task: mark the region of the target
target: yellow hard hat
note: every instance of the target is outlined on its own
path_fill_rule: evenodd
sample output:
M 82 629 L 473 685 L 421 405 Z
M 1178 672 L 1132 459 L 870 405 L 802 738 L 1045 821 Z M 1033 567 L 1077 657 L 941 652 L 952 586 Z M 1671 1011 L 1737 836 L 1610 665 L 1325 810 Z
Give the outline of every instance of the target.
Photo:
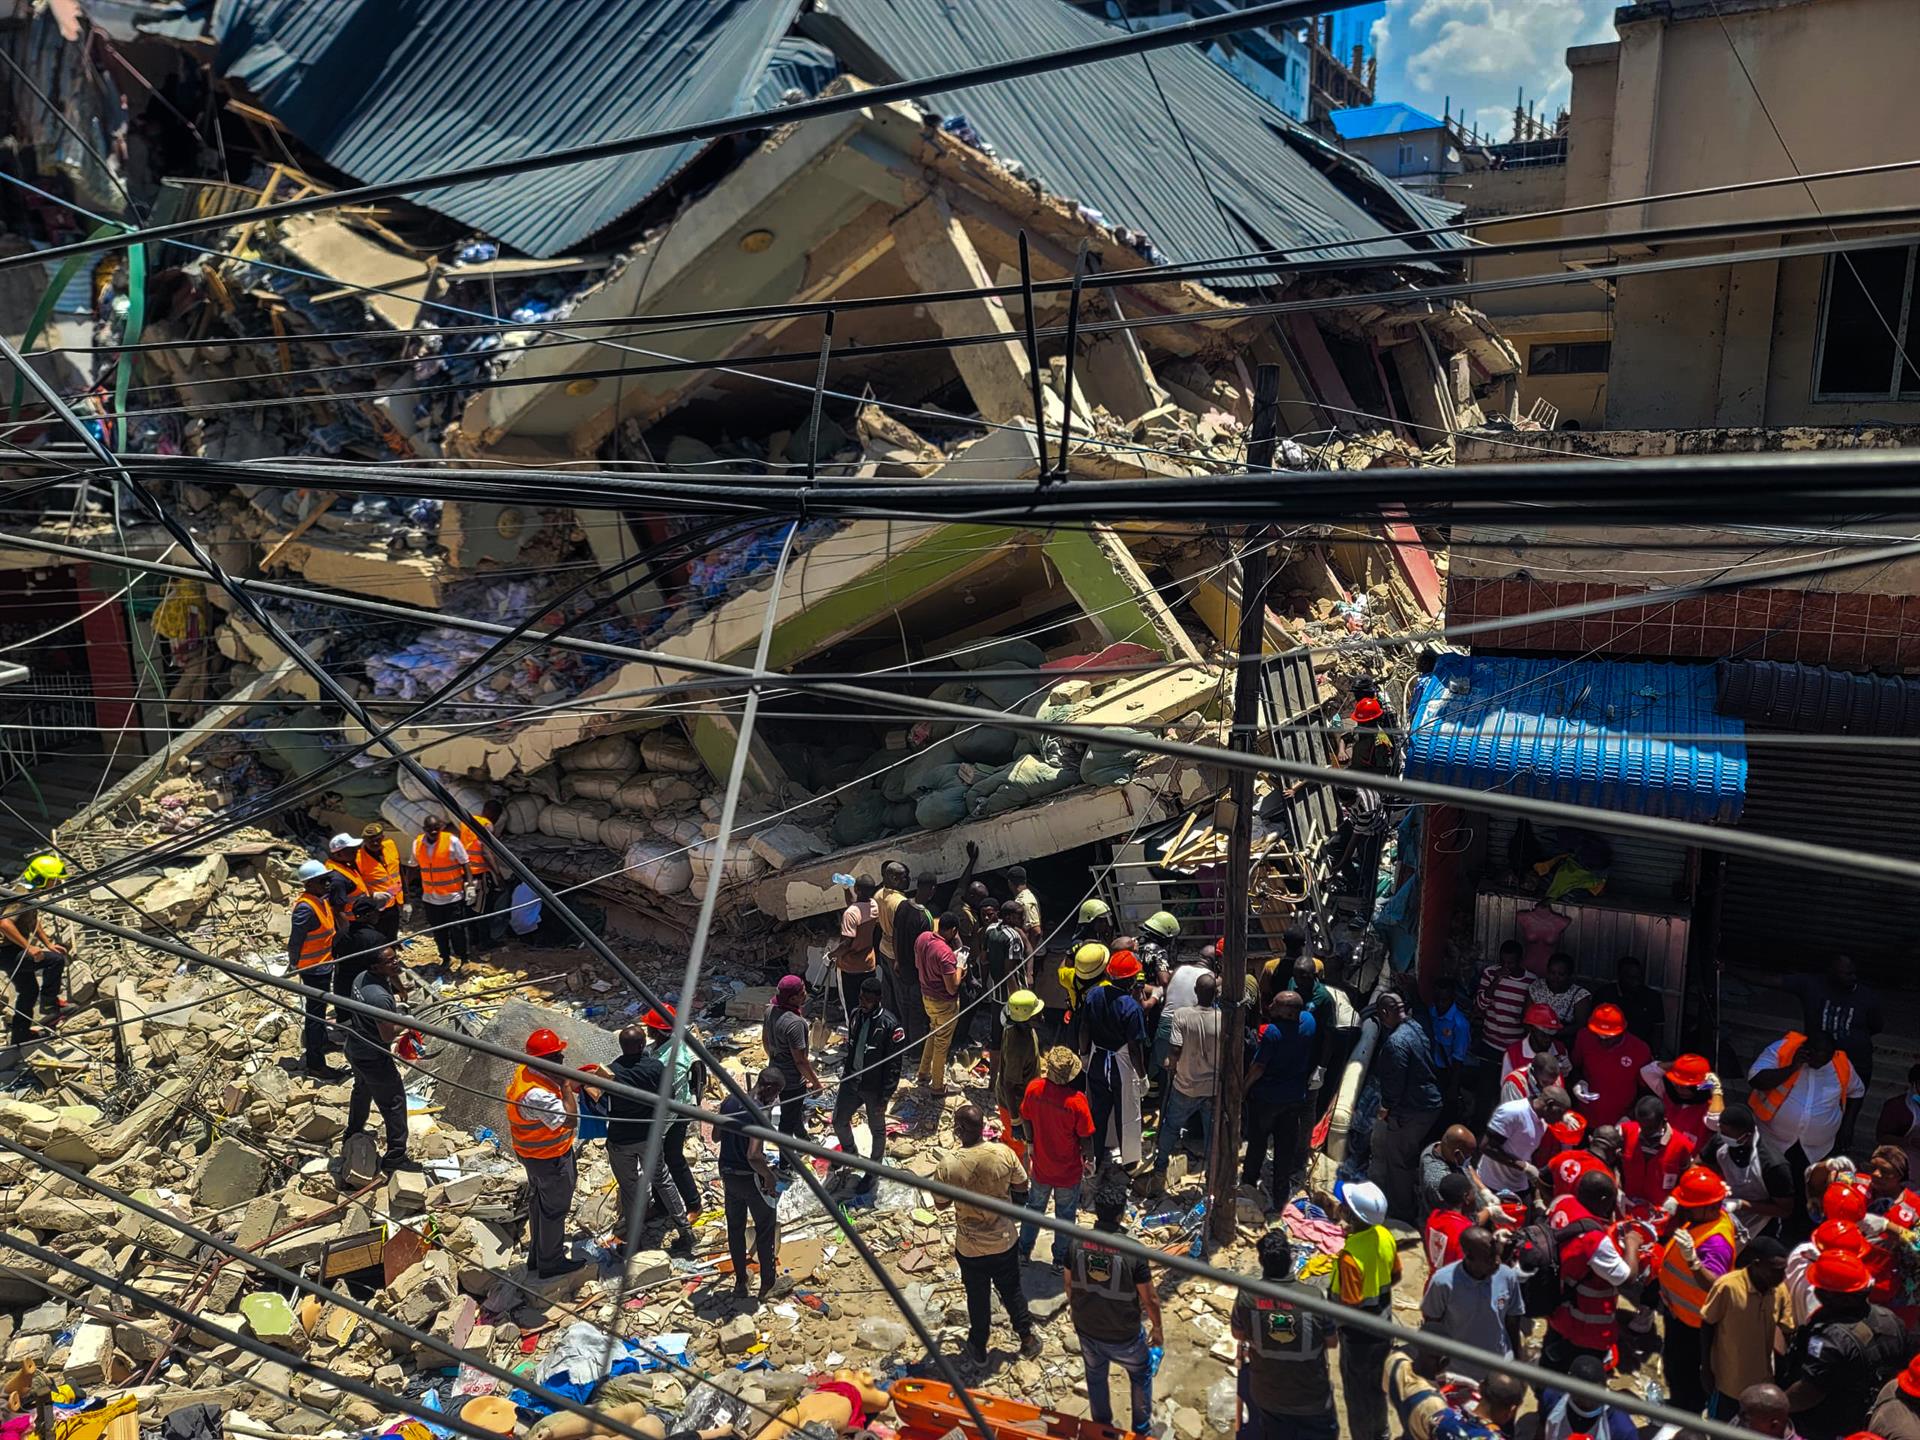
M 1010 994 L 1005 1006 L 1005 1016 L 1009 1021 L 1022 1022 L 1032 1019 L 1042 1011 L 1043 1005 L 1038 996 L 1032 991 L 1023 989 Z
M 1072 966 L 1074 975 L 1081 980 L 1090 980 L 1098 977 L 1106 970 L 1110 957 L 1108 947 L 1097 942 L 1089 942 L 1082 945 L 1074 952 Z
M 44 853 L 31 858 L 21 879 L 34 886 L 52 884 L 64 879 L 67 873 L 66 862 L 56 854 Z

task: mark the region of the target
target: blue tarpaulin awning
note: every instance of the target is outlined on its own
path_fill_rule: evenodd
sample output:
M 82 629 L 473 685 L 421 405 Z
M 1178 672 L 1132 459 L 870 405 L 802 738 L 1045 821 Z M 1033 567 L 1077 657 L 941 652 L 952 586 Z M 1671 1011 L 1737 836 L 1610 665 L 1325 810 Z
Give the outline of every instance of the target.
M 1405 749 L 1405 774 L 1414 779 L 1688 821 L 1732 823 L 1739 817 L 1746 789 L 1744 722 L 1717 713 L 1715 672 L 1711 666 L 1445 655 L 1415 688 Z

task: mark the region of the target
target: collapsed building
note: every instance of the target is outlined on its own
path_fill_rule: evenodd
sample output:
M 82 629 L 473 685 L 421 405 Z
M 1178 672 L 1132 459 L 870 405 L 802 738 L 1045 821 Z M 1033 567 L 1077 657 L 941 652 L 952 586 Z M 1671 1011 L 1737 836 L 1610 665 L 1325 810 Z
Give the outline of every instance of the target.
M 1408 193 L 1268 106 L 1194 51 L 1103 66 L 1099 106 L 1074 74 L 869 107 L 732 140 L 233 229 L 146 258 L 138 310 L 127 256 L 97 266 L 94 328 L 105 342 L 139 342 L 124 395 L 97 382 L 82 403 L 130 449 L 240 462 L 295 456 L 723 474 L 817 464 L 820 475 L 950 481 L 1040 474 L 1153 477 L 1244 466 L 1256 365 L 1279 364 L 1289 469 L 1448 464 L 1453 431 L 1514 412 L 1514 353 L 1474 311 L 1421 291 L 1457 276 L 1457 240 L 1441 232 L 1447 208 Z M 576 582 L 675 538 L 679 523 L 643 513 L 384 497 L 289 484 L 282 464 L 269 483 L 178 487 L 180 508 L 234 573 L 297 575 L 316 595 L 278 614 L 385 721 L 399 721 L 485 646 L 430 620 L 340 629 L 324 606 L 328 590 L 507 622 L 559 609 L 590 637 L 703 659 L 744 659 L 773 606 L 772 667 L 800 671 L 986 669 L 993 679 L 946 681 L 934 696 L 1117 729 L 1114 744 L 1083 753 L 1013 731 L 834 716 L 800 694 L 771 706 L 752 742 L 742 823 L 726 857 L 708 853 L 735 736 L 725 706 L 686 707 L 652 691 L 681 679 L 670 667 L 551 652 L 520 656 L 395 733 L 474 806 L 493 797 L 537 866 L 662 936 L 681 932 L 724 859 L 729 922 L 760 933 L 834 907 L 833 874 L 872 870 L 885 855 L 947 875 L 970 840 L 986 868 L 1130 845 L 1217 792 L 1220 777 L 1127 749 L 1126 728 L 1217 740 L 1238 608 L 1231 538 L 1195 528 L 816 522 L 800 529 L 780 593 L 768 590 L 779 531 L 738 534 L 617 600 Z M 568 17 L 602 60 L 576 73 L 493 75 L 488 119 L 432 120 L 406 97 L 490 76 L 504 15 L 443 3 L 396 16 L 356 4 L 295 28 L 292 6 L 250 3 L 179 8 L 114 40 L 83 14 L 23 13 L 7 42 L 94 77 L 104 50 L 147 70 L 211 138 L 199 174 L 164 174 L 117 147 L 105 158 L 155 215 L 213 214 L 470 157 L 479 125 L 557 146 L 980 63 L 1008 51 L 1075 48 L 1112 32 L 1072 6 L 828 3 L 727 7 L 701 35 L 608 27 L 596 6 Z M 170 764 L 216 765 L 239 788 L 302 773 L 356 739 L 306 676 L 211 589 L 194 590 L 192 670 L 158 646 L 180 726 L 226 695 L 239 744 L 204 722 L 171 743 Z M 1289 536 L 1269 625 L 1274 645 L 1426 619 L 1440 608 L 1441 574 L 1420 533 L 1385 511 L 1370 533 Z M 369 755 L 281 822 L 302 840 L 383 817 L 405 846 L 435 802 Z M 1017 287 L 1023 248 L 1039 284 L 1030 318 L 1019 294 L 846 310 L 837 320 L 816 456 L 806 454 L 822 306 L 917 292 Z M 1340 690 L 1324 659 L 1289 688 L 1276 723 L 1312 715 Z M 112 84 L 65 90 L 99 133 L 116 134 Z M 36 200 L 27 244 L 67 238 L 87 222 Z M 805 302 L 815 310 L 689 325 L 675 313 Z M 1062 339 L 1075 267 L 1095 276 L 1074 316 L 1088 332 L 1069 366 Z M 16 83 L 15 134 L 37 156 L 49 123 Z M 1257 251 L 1272 261 L 1193 279 L 1162 268 Z M 654 84 L 621 84 L 623 112 L 606 115 L 595 81 L 625 64 Z M 1036 330 L 1043 412 L 1036 432 L 1028 322 Z M 217 180 L 204 161 L 230 141 L 234 154 Z M 363 83 L 367 54 L 380 53 L 383 85 Z

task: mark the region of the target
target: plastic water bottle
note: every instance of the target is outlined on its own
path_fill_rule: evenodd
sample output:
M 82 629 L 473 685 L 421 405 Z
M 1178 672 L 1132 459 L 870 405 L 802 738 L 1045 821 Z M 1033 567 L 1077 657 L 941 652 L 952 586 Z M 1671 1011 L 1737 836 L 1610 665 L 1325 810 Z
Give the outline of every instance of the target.
M 834 884 L 847 888 L 852 888 L 855 883 L 855 877 L 849 874 L 835 873 L 831 878 Z
M 1149 1347 L 1149 1378 L 1157 1376 L 1162 1363 L 1164 1355 L 1163 1347 L 1155 1345 Z
M 1194 1227 L 1194 1236 L 1188 1248 L 1188 1255 L 1193 1258 L 1203 1257 L 1205 1246 L 1204 1230 L 1207 1211 L 1207 1202 L 1203 1199 L 1194 1208 L 1188 1217 Z

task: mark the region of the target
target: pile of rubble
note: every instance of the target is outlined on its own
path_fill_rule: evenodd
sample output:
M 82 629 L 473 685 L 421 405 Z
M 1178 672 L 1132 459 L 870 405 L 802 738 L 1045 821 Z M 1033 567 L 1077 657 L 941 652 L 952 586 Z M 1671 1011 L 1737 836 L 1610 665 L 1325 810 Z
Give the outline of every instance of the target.
M 697 1126 L 688 1150 L 710 1202 L 696 1220 L 696 1253 L 681 1259 L 645 1247 L 623 1267 L 600 1245 L 588 1245 L 583 1268 L 559 1282 L 529 1280 L 520 1264 L 524 1182 L 485 1086 L 455 1087 L 447 1064 L 484 1059 L 452 1046 L 408 1068 L 411 1150 L 425 1170 L 366 1181 L 343 1174 L 338 1159 L 349 1089 L 300 1074 L 298 1000 L 137 946 L 110 949 L 82 935 L 59 1039 L 31 1047 L 0 1113 L 0 1136 L 274 1263 L 369 1299 L 382 1314 L 544 1380 L 612 1340 L 612 1372 L 566 1375 L 600 1404 L 637 1400 L 707 1424 L 719 1412 L 758 1428 L 754 1407 L 776 1410 L 811 1373 L 854 1365 L 894 1379 L 924 1358 L 842 1231 L 856 1224 L 950 1352 L 963 1340 L 965 1303 L 952 1261 L 952 1216 L 906 1184 L 883 1181 L 871 1206 L 825 1214 L 797 1183 L 781 1196 L 782 1270 L 794 1289 L 753 1313 L 734 1313 L 711 1137 Z M 303 1361 L 446 1411 L 508 1387 L 341 1305 L 297 1292 L 15 1152 L 0 1157 L 10 1232 L 121 1281 L 109 1294 L 16 1251 L 0 1256 L 0 1343 L 9 1372 L 30 1363 L 84 1401 L 131 1394 L 143 1426 L 196 1402 L 224 1408 L 231 1433 L 380 1433 L 400 1417 L 300 1368 Z M 601 1047 L 641 1009 L 577 950 L 539 951 L 507 946 L 448 981 L 413 978 L 414 1010 L 510 1044 L 532 1009 Z M 200 879 L 174 911 L 199 944 L 282 974 L 285 954 L 264 948 L 282 921 L 293 856 L 282 849 L 215 856 L 229 867 L 215 885 Z M 1232 1373 L 1228 1286 L 1185 1281 L 1169 1297 L 1161 1412 L 1185 1440 L 1201 1435 L 1211 1392 Z M 722 959 L 693 1005 L 701 1031 L 738 1075 L 765 1064 L 759 1034 L 773 973 L 729 975 Z M 1046 1323 L 1043 1355 L 1015 1363 L 998 1383 L 1038 1404 L 1083 1410 L 1084 1380 L 1070 1326 Z M 930 1176 L 952 1138 L 947 1118 L 965 1091 L 943 1102 L 903 1098 L 890 1125 L 889 1161 Z M 574 1235 L 604 1235 L 620 1224 L 603 1146 L 582 1146 Z M 1164 1210 L 1139 1219 L 1147 1242 L 1178 1248 L 1197 1228 L 1198 1180 L 1178 1157 Z M 1056 1274 L 1028 1269 L 1036 1314 L 1052 1321 L 1065 1305 Z M 670 984 L 678 956 L 630 955 L 649 983 Z M 159 787 L 135 832 L 156 831 L 181 788 Z M 206 1322 L 198 1329 L 158 1314 L 150 1300 L 172 1301 Z M 248 1355 L 223 1330 L 262 1341 L 277 1358 Z M 1247 1201 L 1242 1244 L 1264 1226 L 1259 1203 Z M 809 1104 L 811 1132 L 827 1139 L 825 1097 Z M 985 1071 L 957 1065 L 953 1078 L 984 1094 Z M 168 873 L 133 897 L 141 904 L 180 878 Z M 837 1071 L 838 1037 L 819 1056 L 823 1074 Z M 523 1424 L 546 1411 L 516 1392 Z M 1224 1260 L 1251 1269 L 1242 1246 Z

